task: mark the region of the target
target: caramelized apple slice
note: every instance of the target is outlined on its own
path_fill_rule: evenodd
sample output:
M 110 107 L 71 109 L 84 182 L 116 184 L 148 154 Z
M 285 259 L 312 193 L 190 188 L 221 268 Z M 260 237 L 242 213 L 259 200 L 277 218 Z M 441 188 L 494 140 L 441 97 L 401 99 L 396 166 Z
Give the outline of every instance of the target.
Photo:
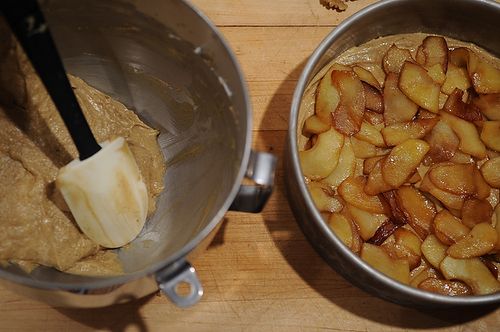
M 362 247 L 360 257 L 367 263 L 382 273 L 402 283 L 407 284 L 409 283 L 409 263 L 405 260 L 397 260 L 392 258 L 381 248 L 372 244 L 364 243 Z
M 440 273 L 434 268 L 427 265 L 427 263 L 423 260 L 419 266 L 411 271 L 410 274 L 410 285 L 414 287 L 418 287 L 419 284 L 423 281 L 428 278 L 435 278 L 437 279 L 441 277 Z
M 494 293 L 500 291 L 500 283 L 494 278 L 492 274 L 479 258 L 459 259 L 447 256 L 449 257 L 444 258 L 440 265 L 440 269 L 447 280 L 460 280 L 467 284 L 472 290 L 473 294 L 478 295 L 482 295 Z
M 423 138 L 426 134 L 430 132 L 434 126 L 438 123 L 439 119 L 438 116 L 434 118 L 430 119 L 425 118 L 421 119 L 417 119 L 410 122 L 406 122 L 393 124 L 382 128 L 381 133 L 385 142 L 388 146 L 394 146 L 402 143 L 410 138 L 417 139 Z
M 396 188 L 402 185 L 415 171 L 429 149 L 429 145 L 424 141 L 416 139 L 409 139 L 393 148 L 382 166 L 382 173 L 384 181 L 393 187 Z
M 327 176 L 336 168 L 339 158 L 341 149 L 344 143 L 344 136 L 338 132 L 333 128 L 323 133 L 319 134 L 315 145 L 311 149 L 304 151 L 299 151 L 299 157 L 302 169 L 304 175 L 311 179 L 320 179 Z
M 439 103 L 440 85 L 438 84 L 432 79 L 424 68 L 416 64 L 409 62 L 405 62 L 401 71 L 398 85 L 400 89 L 408 98 L 421 107 L 432 112 L 437 113 L 439 109 Z
M 472 198 L 468 198 L 464 203 L 461 211 L 462 219 L 462 223 L 468 227 L 473 228 L 477 224 L 484 222 L 489 222 L 493 214 L 493 209 L 491 205 L 487 200 L 481 199 Z
M 468 76 L 467 69 L 463 68 L 457 66 L 450 62 L 447 69 L 445 81 L 441 87 L 442 92 L 448 95 L 452 93 L 457 88 L 463 91 L 465 91 L 471 87 L 471 83 Z
M 474 88 L 477 93 L 483 94 L 496 93 L 500 93 L 500 70 L 496 68 L 489 63 L 485 60 L 479 57 L 473 52 L 469 50 L 469 57 L 467 67 L 468 72 Z
M 386 125 L 389 125 L 401 122 L 407 122 L 412 120 L 418 110 L 418 105 L 412 101 L 402 92 L 398 86 L 398 75 L 394 73 L 389 73 L 386 77 L 384 85 L 383 95 L 384 97 L 384 120 Z
M 411 186 L 401 186 L 397 191 L 397 202 L 407 217 L 407 222 L 419 236 L 421 239 L 425 239 L 430 234 L 434 218 L 437 212 L 434 203 L 426 197 L 417 189 Z
M 436 165 L 430 169 L 428 173 L 431 181 L 437 187 L 441 189 L 457 195 L 472 195 L 476 193 L 476 188 L 474 172 L 475 164 L 457 164 L 444 162 Z
M 490 120 L 496 121 L 500 119 L 500 93 L 495 93 L 497 94 L 492 94 L 480 95 L 472 99 L 472 104 L 479 109 L 482 113 L 484 115 Z
M 409 50 L 404 48 L 400 48 L 393 44 L 387 51 L 384 56 L 382 61 L 384 70 L 386 74 L 392 73 L 399 74 L 403 65 L 407 61 L 414 61 Z
M 491 149 L 500 152 L 500 121 L 485 121 L 482 128 L 480 137 L 486 146 Z
M 480 111 L 475 105 L 471 104 L 467 104 L 462 101 L 463 91 L 456 88 L 449 96 L 446 101 L 443 107 L 444 111 L 452 114 L 458 117 L 471 122 L 476 121 L 480 121 L 483 119 Z
M 485 181 L 492 187 L 496 188 L 500 188 L 500 157 L 496 157 L 487 161 L 482 165 L 480 170 Z
M 363 159 L 387 154 L 386 149 L 380 148 L 374 145 L 363 140 L 358 139 L 354 136 L 351 136 L 350 139 L 355 156 L 357 158 Z
M 444 244 L 440 242 L 438 238 L 435 235 L 431 234 L 424 240 L 421 247 L 421 251 L 423 255 L 430 264 L 435 267 L 439 269 L 441 261 L 446 257 L 446 251 L 448 247 Z
M 311 195 L 313 201 L 318 210 L 322 212 L 337 212 L 341 211 L 343 207 L 341 202 L 333 196 L 333 192 L 328 188 L 320 183 L 316 182 L 310 182 L 308 185 L 308 189 Z
M 318 85 L 316 95 L 315 109 L 315 113 L 319 119 L 325 123 L 325 124 L 330 125 L 332 120 L 332 114 L 338 106 L 340 99 L 340 95 L 338 89 L 333 85 L 332 76 L 333 68 L 330 68 L 325 74 Z
M 360 130 L 363 119 L 363 115 L 365 107 L 365 97 L 363 85 L 355 73 L 351 71 L 340 71 L 334 70 L 331 76 L 333 85 L 339 93 L 340 97 L 340 100 L 337 107 L 333 113 L 333 126 L 340 132 L 345 135 L 350 136 L 355 134 Z
M 329 130 L 331 126 L 330 124 L 323 121 L 316 115 L 311 116 L 305 120 L 302 132 L 303 135 L 309 137 L 315 134 L 317 135 L 327 131 Z
M 396 259 L 405 259 L 408 261 L 410 269 L 411 270 L 415 268 L 420 264 L 421 260 L 421 245 L 422 241 L 412 232 L 404 228 L 399 228 L 394 231 L 393 235 L 395 240 L 393 243 L 387 243 L 381 246 L 390 256 Z
M 457 150 L 460 143 L 459 139 L 451 128 L 447 123 L 443 121 L 439 121 L 432 129 L 430 133 L 424 138 L 430 144 L 430 149 L 425 159 L 426 164 L 437 163 L 444 161 L 450 160 L 455 154 Z
M 385 161 L 386 157 L 385 157 L 376 162 L 373 168 L 369 174 L 364 190 L 367 194 L 372 195 L 376 195 L 388 191 L 394 188 L 386 182 L 383 177 L 382 170 L 382 166 Z
M 362 140 L 376 146 L 381 147 L 385 147 L 385 143 L 381 133 L 376 127 L 365 121 L 363 121 L 361 125 L 360 131 L 354 135 L 357 139 Z
M 384 124 L 384 118 L 383 114 L 380 114 L 366 109 L 363 116 L 364 120 L 373 125 L 377 125 Z
M 486 148 L 480 138 L 475 126 L 470 122 L 459 118 L 446 112 L 441 112 L 441 119 L 447 123 L 452 129 L 459 138 L 460 141 L 459 145 L 459 149 L 464 152 L 469 154 L 479 159 L 484 159 L 486 156 Z
M 388 218 L 383 214 L 371 213 L 357 207 L 353 205 L 347 204 L 347 210 L 355 224 L 357 225 L 360 235 L 363 240 L 367 241 L 373 237 L 379 228 Z
M 350 140 L 346 139 L 340 153 L 339 160 L 335 169 L 325 178 L 321 182 L 325 183 L 332 189 L 336 189 L 345 179 L 354 174 L 356 162 L 354 152 Z
M 480 94 L 496 93 L 500 93 L 500 70 L 478 56 L 473 52 L 466 48 L 459 47 L 453 50 L 449 53 L 449 58 L 452 63 L 459 67 L 466 68 L 475 91 Z
M 358 65 L 356 65 L 352 67 L 352 69 L 358 76 L 360 80 L 377 89 L 378 90 L 382 89 L 381 88 L 380 84 L 373 74 L 368 70 Z
M 434 73 L 432 76 L 434 80 L 440 84 L 444 82 L 446 75 L 448 63 L 448 47 L 445 39 L 440 36 L 427 36 L 417 50 L 416 57 L 416 61 L 430 72 Z
M 361 241 L 356 229 L 352 222 L 345 216 L 339 213 L 332 213 L 328 220 L 328 224 L 332 230 L 342 242 L 354 252 L 359 252 L 361 245 Z
M 456 210 L 461 210 L 465 199 L 463 196 L 453 194 L 449 192 L 436 187 L 429 178 L 428 174 L 426 173 L 422 180 L 420 187 L 421 191 L 427 192 L 433 196 L 448 208 Z
M 471 295 L 471 291 L 469 287 L 465 284 L 459 281 L 445 280 L 434 278 L 427 278 L 418 285 L 418 288 L 424 290 L 435 293 L 443 295 L 454 296 L 462 296 Z
M 384 156 L 374 156 L 376 157 L 372 157 L 364 159 L 363 164 L 363 174 L 368 175 L 373 169 L 378 161 L 384 158 Z
M 463 259 L 467 258 L 478 257 L 488 253 L 495 247 L 498 239 L 497 231 L 487 222 L 476 224 L 466 236 L 448 248 L 447 253 L 450 257 Z
M 383 96 L 382 95 L 380 91 L 374 87 L 362 81 L 365 95 L 365 108 L 374 112 L 382 114 L 384 110 Z
M 364 188 L 366 183 L 366 179 L 362 176 L 352 176 L 344 180 L 338 188 L 338 191 L 341 197 L 348 203 L 366 211 L 373 213 L 381 214 L 385 212 L 384 206 L 378 197 L 376 196 L 369 195 L 364 192 Z
M 459 219 L 452 215 L 449 211 L 445 210 L 441 210 L 436 216 L 434 220 L 434 231 L 435 235 L 443 244 L 450 245 L 454 244 L 466 237 L 470 230 L 467 226 L 463 225 Z

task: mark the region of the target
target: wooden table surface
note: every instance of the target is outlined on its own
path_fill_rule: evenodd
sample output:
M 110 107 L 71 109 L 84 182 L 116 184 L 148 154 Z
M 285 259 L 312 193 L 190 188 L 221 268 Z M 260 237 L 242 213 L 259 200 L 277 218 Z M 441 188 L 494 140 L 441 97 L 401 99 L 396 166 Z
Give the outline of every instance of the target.
M 316 254 L 299 229 L 287 204 L 283 183 L 283 169 L 280 161 L 277 171 L 276 189 L 263 213 L 256 215 L 236 213 L 228 213 L 218 234 L 209 249 L 193 262 L 205 289 L 205 294 L 200 303 L 190 309 L 179 309 L 162 296 L 154 295 L 132 303 L 101 309 L 83 310 L 56 308 L 24 298 L 0 287 L 0 330 L 46 330 L 83 331 L 87 330 L 168 331 L 294 331 L 317 330 L 356 331 L 393 331 L 426 329 L 445 331 L 500 331 L 500 311 L 494 308 L 475 310 L 418 311 L 383 301 L 356 288 L 337 274 Z M 282 158 L 292 93 L 307 58 L 323 38 L 341 21 L 374 1 L 360 0 L 350 3 L 347 12 L 340 13 L 326 9 L 316 0 L 193 0 L 195 4 L 216 24 L 229 42 L 238 58 L 249 86 L 254 112 L 254 148 L 273 152 Z

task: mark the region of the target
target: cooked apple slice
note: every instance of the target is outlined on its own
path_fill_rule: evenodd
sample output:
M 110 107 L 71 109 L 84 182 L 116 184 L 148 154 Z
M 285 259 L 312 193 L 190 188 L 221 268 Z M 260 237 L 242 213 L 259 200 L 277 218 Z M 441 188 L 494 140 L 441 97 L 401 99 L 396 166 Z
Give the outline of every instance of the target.
M 459 138 L 460 142 L 459 145 L 459 149 L 463 152 L 471 155 L 479 159 L 484 159 L 486 156 L 486 148 L 480 138 L 476 128 L 471 122 L 461 119 L 457 117 L 446 112 L 440 112 L 441 119 L 447 123 L 452 129 Z
M 493 214 L 493 209 L 491 205 L 487 200 L 481 199 L 472 198 L 468 198 L 464 203 L 461 211 L 462 219 L 462 223 L 468 227 L 473 228 L 477 224 L 484 222 L 489 222 Z
M 430 144 L 430 149 L 426 156 L 425 160 L 426 164 L 437 163 L 444 161 L 450 160 L 455 154 L 458 148 L 460 141 L 452 129 L 447 123 L 443 121 L 439 121 L 432 129 L 430 133 L 424 138 Z
M 343 207 L 342 203 L 334 196 L 334 192 L 329 188 L 322 184 L 317 182 L 310 182 L 308 185 L 308 189 L 311 195 L 313 201 L 318 210 L 322 212 L 329 212 L 329 213 L 341 211 Z
M 382 128 L 381 133 L 385 142 L 388 146 L 394 146 L 402 143 L 410 138 L 417 139 L 423 138 L 426 134 L 430 132 L 435 125 L 439 122 L 439 117 L 434 118 L 430 119 L 425 118 L 421 119 L 417 119 L 410 122 L 405 122 L 393 124 Z
M 432 229 L 432 223 L 437 212 L 434 203 L 426 197 L 417 189 L 411 186 L 401 186 L 397 191 L 397 202 L 398 204 L 407 216 L 407 222 L 419 236 L 421 239 L 425 239 L 430 233 Z
M 419 189 L 430 194 L 434 197 L 449 209 L 460 210 L 462 209 L 465 198 L 462 196 L 453 194 L 449 192 L 436 187 L 429 178 L 427 173 L 423 178 Z
M 472 195 L 476 193 L 476 187 L 474 169 L 476 168 L 475 164 L 458 164 L 446 162 L 435 165 L 428 172 L 430 179 L 435 186 L 441 189 L 457 195 Z
M 463 224 L 459 219 L 452 215 L 449 211 L 445 210 L 441 210 L 436 216 L 434 220 L 434 234 L 443 244 L 450 245 L 454 244 L 466 237 L 470 230 L 468 227 Z
M 471 83 L 466 69 L 457 66 L 450 62 L 447 69 L 445 81 L 441 87 L 442 92 L 448 95 L 450 94 L 457 88 L 463 91 L 465 91 L 471 87 Z
M 352 176 L 344 180 L 338 188 L 338 192 L 343 199 L 348 203 L 366 211 L 373 213 L 381 214 L 385 212 L 385 208 L 380 199 L 376 196 L 369 195 L 364 192 L 364 188 L 366 183 L 366 179 L 362 176 Z
M 479 199 L 487 199 L 491 194 L 491 188 L 484 179 L 479 170 L 475 166 L 474 171 L 474 176 L 476 188 L 476 192 L 475 197 Z
M 485 121 L 482 128 L 480 137 L 486 146 L 491 149 L 500 152 L 500 121 Z
M 309 137 L 316 134 L 316 135 L 320 134 L 329 130 L 331 126 L 330 124 L 323 121 L 316 115 L 311 116 L 305 120 L 302 132 L 303 135 Z
M 447 254 L 452 257 L 461 259 L 477 257 L 481 256 L 490 252 L 496 245 L 498 238 L 496 230 L 487 222 L 476 224 L 467 235 L 460 240 L 450 246 L 447 250 Z
M 471 122 L 476 121 L 480 121 L 483 119 L 481 111 L 473 104 L 467 104 L 462 101 L 463 91 L 456 88 L 449 96 L 446 101 L 443 107 L 443 111 L 450 113 L 458 117 Z
M 356 162 L 354 152 L 350 140 L 346 139 L 340 153 L 339 160 L 335 169 L 325 178 L 321 182 L 325 183 L 332 189 L 336 189 L 345 179 L 354 174 Z
M 389 152 L 385 149 L 377 147 L 374 145 L 365 141 L 358 139 L 354 136 L 351 136 L 350 139 L 353 150 L 356 158 L 363 159 L 378 156 L 384 155 Z
M 460 280 L 467 284 L 471 288 L 474 295 L 482 295 L 494 293 L 500 291 L 500 282 L 497 281 L 487 267 L 483 264 L 479 258 L 459 259 L 448 256 L 441 261 L 440 269 L 446 279 L 451 280 Z
M 373 125 L 377 125 L 384 124 L 384 115 L 369 110 L 365 110 L 364 114 L 363 116 L 364 120 Z
M 377 90 L 381 90 L 381 87 L 379 82 L 372 73 L 368 70 L 358 65 L 356 65 L 352 67 L 352 69 L 358 76 L 360 80 L 377 89 Z
M 384 56 L 382 61 L 384 70 L 386 74 L 392 73 L 399 74 L 403 65 L 407 61 L 413 61 L 412 55 L 409 50 L 404 48 L 400 48 L 393 44 L 387 51 Z
M 492 187 L 496 188 L 500 188 L 500 157 L 496 157 L 487 161 L 482 165 L 480 170 L 485 181 Z
M 382 114 L 384 110 L 383 96 L 382 96 L 381 92 L 374 87 L 362 81 L 365 95 L 365 108 L 374 112 Z
M 315 145 L 311 149 L 304 151 L 299 151 L 299 157 L 302 169 L 304 175 L 311 179 L 320 179 L 327 176 L 336 168 L 339 158 L 341 149 L 344 143 L 344 136 L 338 132 L 333 128 L 329 128 L 331 129 L 323 133 L 319 134 Z
M 435 235 L 431 234 L 422 242 L 421 251 L 423 255 L 430 264 L 435 267 L 439 269 L 442 261 L 446 256 L 446 251 L 448 246 L 440 242 L 438 238 Z
M 471 289 L 465 284 L 459 281 L 445 280 L 434 278 L 427 278 L 418 285 L 418 288 L 424 290 L 435 293 L 443 295 L 454 296 L 462 296 L 471 295 L 472 293 Z
M 500 93 L 500 70 L 478 56 L 473 52 L 469 50 L 469 57 L 467 67 L 468 72 L 474 88 L 477 93 L 483 94 L 496 93 Z
M 500 93 L 500 70 L 478 56 L 467 48 L 460 47 L 452 50 L 449 54 L 449 61 L 459 67 L 466 68 L 475 91 L 480 94 L 496 93 Z
M 333 85 L 339 93 L 340 97 L 338 105 L 333 113 L 333 126 L 340 132 L 345 135 L 350 136 L 355 134 L 360 130 L 363 119 L 363 115 L 365 108 L 365 97 L 363 85 L 357 76 L 353 71 L 341 71 L 333 70 L 331 76 Z
M 382 166 L 382 173 L 384 181 L 393 187 L 396 188 L 402 185 L 415 171 L 418 166 L 425 156 L 429 149 L 429 145 L 424 141 L 416 139 L 409 139 L 393 148 Z
M 400 74 L 398 87 L 408 98 L 421 107 L 432 112 L 437 113 L 439 109 L 439 103 L 440 85 L 435 82 L 434 81 L 423 67 L 411 62 L 405 62 L 403 66 Z
M 409 263 L 405 260 L 397 260 L 390 257 L 383 249 L 378 246 L 366 243 L 364 243 L 362 247 L 360 257 L 367 263 L 379 271 L 388 276 L 400 282 L 405 284 L 409 284 Z
M 358 132 L 354 135 L 357 139 L 362 140 L 369 143 L 379 147 L 385 147 L 385 143 L 381 133 L 376 127 L 365 121 L 363 121 L 361 125 L 360 131 Z
M 416 61 L 430 72 L 434 80 L 440 84 L 444 82 L 446 75 L 448 63 L 448 47 L 445 39 L 440 36 L 427 36 L 422 42 L 422 44 L 418 47 L 416 55 Z
M 377 213 L 371 213 L 350 204 L 347 205 L 347 210 L 355 224 L 357 225 L 360 235 L 363 240 L 367 241 L 373 237 L 381 225 L 388 219 L 386 215 Z
M 339 213 L 332 213 L 328 220 L 328 224 L 332 230 L 346 246 L 350 248 L 354 252 L 359 252 L 361 245 L 361 241 L 356 229 L 352 222 L 345 216 Z
M 364 159 L 363 164 L 363 174 L 368 175 L 373 169 L 378 161 L 385 157 L 383 156 L 374 156 L 376 157 L 372 157 Z
M 490 94 L 480 95 L 472 99 L 472 104 L 478 108 L 482 113 L 484 115 L 490 120 L 495 121 L 500 120 L 500 92 L 495 94 Z
M 398 259 L 405 259 L 409 262 L 410 271 L 420 265 L 421 259 L 421 245 L 422 241 L 412 232 L 404 228 L 399 228 L 394 231 L 393 235 L 395 240 L 393 243 L 389 243 L 382 245 L 382 248 L 388 252 L 391 257 Z
M 435 268 L 431 267 L 427 264 L 425 260 L 422 260 L 421 264 L 410 272 L 410 285 L 414 287 L 418 287 L 419 284 L 423 281 L 428 278 L 435 278 L 437 279 L 441 277 L 441 274 Z
M 367 194 L 372 195 L 376 195 L 388 191 L 394 188 L 386 182 L 383 177 L 382 170 L 382 166 L 385 161 L 386 157 L 385 157 L 376 162 L 373 168 L 369 174 L 364 190 Z
M 332 76 L 333 68 L 330 68 L 319 82 L 316 93 L 315 112 L 318 118 L 326 124 L 330 125 L 332 121 L 332 115 L 339 103 L 340 99 L 340 95 L 338 89 L 333 85 Z
M 389 125 L 401 122 L 407 122 L 412 120 L 418 110 L 418 105 L 412 101 L 402 92 L 398 86 L 398 75 L 394 73 L 389 73 L 386 77 L 383 90 L 384 102 L 384 120 L 386 125 Z

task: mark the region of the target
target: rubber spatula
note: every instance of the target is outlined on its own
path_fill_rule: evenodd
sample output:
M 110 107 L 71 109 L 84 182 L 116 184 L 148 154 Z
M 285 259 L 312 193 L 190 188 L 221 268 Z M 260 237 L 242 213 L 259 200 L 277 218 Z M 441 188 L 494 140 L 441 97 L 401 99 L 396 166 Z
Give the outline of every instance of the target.
M 98 144 L 94 137 L 74 94 L 47 25 L 36 1 L 0 0 L 0 9 L 34 67 L 52 99 L 68 130 L 79 153 L 79 157 L 60 169 L 56 179 L 56 183 L 81 230 L 90 238 L 103 247 L 116 248 L 124 245 L 133 240 L 140 232 L 145 222 L 148 208 L 148 196 L 146 186 L 142 179 L 138 166 L 125 140 L 121 137 Z

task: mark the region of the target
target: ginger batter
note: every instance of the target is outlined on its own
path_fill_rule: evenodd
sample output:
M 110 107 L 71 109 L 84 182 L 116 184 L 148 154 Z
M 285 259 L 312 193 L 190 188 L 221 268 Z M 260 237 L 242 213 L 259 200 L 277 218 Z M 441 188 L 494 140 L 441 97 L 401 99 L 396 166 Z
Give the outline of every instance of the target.
M 115 253 L 104 250 L 89 239 L 80 231 L 62 197 L 56 190 L 54 184 L 58 169 L 78 157 L 78 153 L 64 124 L 44 87 L 24 54 L 4 24 L 0 21 L 0 252 L 0 262 L 12 262 L 28 270 L 40 265 L 52 267 L 69 273 L 91 275 L 113 275 L 123 273 L 121 265 Z M 100 142 L 121 136 L 125 138 L 136 160 L 147 187 L 149 196 L 149 215 L 155 210 L 156 198 L 163 189 L 163 178 L 165 170 L 165 162 L 157 141 L 158 132 L 144 124 L 135 114 L 120 103 L 86 84 L 83 80 L 69 75 L 70 82 L 95 137 Z

